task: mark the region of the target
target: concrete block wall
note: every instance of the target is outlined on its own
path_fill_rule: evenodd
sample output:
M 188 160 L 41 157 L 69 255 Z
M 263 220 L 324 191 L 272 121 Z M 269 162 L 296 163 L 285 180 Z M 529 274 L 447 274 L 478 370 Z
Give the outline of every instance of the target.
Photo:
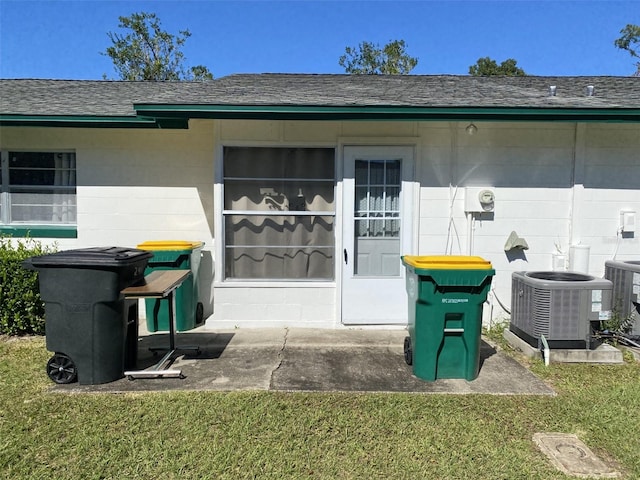
M 58 240 L 60 249 L 109 244 L 132 246 L 150 239 L 202 240 L 206 243 L 200 279 L 201 294 L 210 325 L 275 324 L 339 326 L 340 280 L 303 285 L 292 283 L 238 285 L 221 282 L 221 269 L 215 261 L 221 247 L 215 244 L 217 214 L 213 205 L 221 199 L 219 159 L 224 145 L 287 146 L 338 146 L 355 139 L 357 143 L 379 144 L 412 143 L 416 146 L 415 183 L 417 192 L 415 254 L 469 254 L 469 232 L 473 237 L 472 253 L 490 259 L 497 271 L 492 294 L 508 306 L 510 302 L 511 272 L 518 270 L 549 270 L 558 248 L 567 255 L 572 244 L 590 245 L 589 273 L 601 277 L 605 260 L 616 256 L 620 260 L 640 258 L 640 227 L 634 235 L 619 235 L 619 212 L 623 209 L 635 210 L 640 219 L 640 156 L 640 125 L 617 124 L 525 123 L 477 123 L 478 131 L 472 137 L 465 133 L 466 122 L 303 122 L 191 120 L 189 130 L 155 130 L 47 128 L 4 128 L 0 142 L 1 149 L 71 149 L 77 152 L 78 238 Z M 492 186 L 496 196 L 494 213 L 477 215 L 471 231 L 465 208 L 465 187 Z M 529 250 L 509 255 L 504 252 L 504 243 L 513 230 L 529 243 Z M 504 316 L 494 302 L 485 310 Z M 340 235 L 341 210 L 338 202 L 336 224 Z M 336 249 L 342 248 L 342 239 L 336 238 Z
M 322 287 L 311 284 L 307 286 L 279 285 L 275 282 L 261 286 L 242 287 L 230 286 L 216 289 L 215 310 L 213 317 L 206 322 L 212 328 L 259 327 L 284 326 L 282 325 L 313 328 L 335 328 L 339 323 L 336 317 L 336 289 L 334 285 L 327 284 Z
M 570 246 L 577 244 L 590 246 L 589 273 L 595 276 L 604 275 L 604 262 L 616 255 L 618 259 L 640 259 L 640 233 L 622 236 L 618 233 L 620 209 L 630 209 L 640 213 L 640 192 L 637 179 L 640 172 L 640 127 L 633 125 L 598 124 L 510 124 L 478 123 L 478 131 L 472 137 L 466 134 L 463 123 L 453 124 L 422 124 L 421 129 L 421 157 L 417 180 L 420 186 L 419 254 L 475 254 L 491 260 L 496 269 L 490 301 L 498 299 L 504 304 L 510 305 L 511 273 L 518 270 L 552 270 L 552 254 L 560 252 L 569 257 Z M 496 196 L 494 213 L 476 214 L 473 229 L 469 229 L 469 216 L 464 213 L 466 186 L 491 186 Z M 505 252 L 504 245 L 512 230 L 528 242 L 529 250 Z M 495 314 L 508 317 L 501 307 L 490 305 Z M 474 248 L 469 250 L 470 234 Z
M 132 248 L 146 240 L 196 240 L 205 242 L 200 283 L 210 287 L 201 289 L 201 300 L 205 307 L 205 316 L 213 312 L 213 298 L 211 286 L 213 282 L 213 121 L 192 121 L 188 130 L 39 128 L 3 128 L 1 149 L 71 150 L 76 152 L 78 220 L 77 227 L 78 239 L 42 239 L 46 243 L 56 243 L 59 249 L 114 245 Z

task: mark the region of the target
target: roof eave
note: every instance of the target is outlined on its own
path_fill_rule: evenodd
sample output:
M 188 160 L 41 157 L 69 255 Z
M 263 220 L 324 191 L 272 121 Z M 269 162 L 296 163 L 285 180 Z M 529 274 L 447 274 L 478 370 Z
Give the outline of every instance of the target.
M 172 118 L 166 117 L 158 118 L 146 116 L 103 116 L 81 115 L 32 115 L 10 114 L 0 114 L 0 126 L 39 127 L 88 128 L 146 128 L 153 129 L 157 128 L 188 129 L 188 120 L 182 117 L 178 118 Z
M 542 121 L 625 122 L 640 123 L 640 108 L 566 108 L 502 107 L 425 107 L 403 106 L 326 106 L 304 105 L 221 105 L 135 104 L 134 108 L 138 114 L 158 118 L 198 118 L 221 119 L 284 120 L 345 120 L 438 121 Z
M 0 126 L 59 127 L 88 128 L 108 128 L 187 129 L 190 118 L 218 119 L 273 120 L 341 121 L 543 121 L 640 123 L 640 108 L 568 108 L 500 107 L 422 107 L 400 106 L 331 106 L 299 105 L 219 105 L 203 104 L 199 105 L 167 104 L 135 104 L 136 116 L 49 115 L 0 114 Z

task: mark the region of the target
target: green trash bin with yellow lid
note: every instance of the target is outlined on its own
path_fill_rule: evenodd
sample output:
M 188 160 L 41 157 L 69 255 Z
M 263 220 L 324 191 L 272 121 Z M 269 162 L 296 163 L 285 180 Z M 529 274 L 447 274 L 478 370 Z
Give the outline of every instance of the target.
M 483 304 L 486 300 L 495 271 L 489 261 L 477 256 L 446 255 L 442 256 L 402 256 L 402 262 L 406 269 L 406 286 L 409 310 L 408 333 L 404 347 L 406 363 L 412 365 L 414 376 L 429 381 L 440 379 L 459 379 L 474 380 L 479 374 L 482 319 Z
M 190 270 L 191 274 L 175 292 L 175 313 L 176 331 L 184 331 L 193 329 L 203 322 L 203 305 L 199 302 L 198 275 L 204 243 L 200 241 L 170 240 L 153 240 L 137 245 L 138 249 L 145 250 L 153 253 L 153 257 L 149 261 L 145 273 L 146 275 L 157 270 Z M 154 299 L 145 299 L 145 305 L 147 330 L 151 332 L 162 331 L 169 331 L 169 311 L 167 302 L 161 302 Z

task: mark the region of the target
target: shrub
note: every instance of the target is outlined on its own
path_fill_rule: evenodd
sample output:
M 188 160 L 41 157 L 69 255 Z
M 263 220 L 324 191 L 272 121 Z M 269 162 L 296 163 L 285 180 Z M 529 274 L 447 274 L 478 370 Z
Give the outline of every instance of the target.
M 0 334 L 16 335 L 33 334 L 44 334 L 44 304 L 40 298 L 37 272 L 25 269 L 21 266 L 22 261 L 30 257 L 53 252 L 56 248 L 44 246 L 38 241 L 31 239 L 13 239 L 0 236 Z

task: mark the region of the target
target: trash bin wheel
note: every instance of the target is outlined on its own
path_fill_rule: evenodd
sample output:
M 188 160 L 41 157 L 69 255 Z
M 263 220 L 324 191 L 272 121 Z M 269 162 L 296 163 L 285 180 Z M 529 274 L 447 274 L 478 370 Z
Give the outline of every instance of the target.
M 203 304 L 199 301 L 196 306 L 195 318 L 195 322 L 196 324 L 200 324 L 203 322 L 204 318 L 204 313 Z
M 404 358 L 407 365 L 412 365 L 413 360 L 412 355 L 411 341 L 410 337 L 406 336 L 404 340 Z
M 75 365 L 71 358 L 62 353 L 55 353 L 49 360 L 47 363 L 47 374 L 52 381 L 58 384 L 66 384 L 74 382 L 77 378 L 77 370 Z

